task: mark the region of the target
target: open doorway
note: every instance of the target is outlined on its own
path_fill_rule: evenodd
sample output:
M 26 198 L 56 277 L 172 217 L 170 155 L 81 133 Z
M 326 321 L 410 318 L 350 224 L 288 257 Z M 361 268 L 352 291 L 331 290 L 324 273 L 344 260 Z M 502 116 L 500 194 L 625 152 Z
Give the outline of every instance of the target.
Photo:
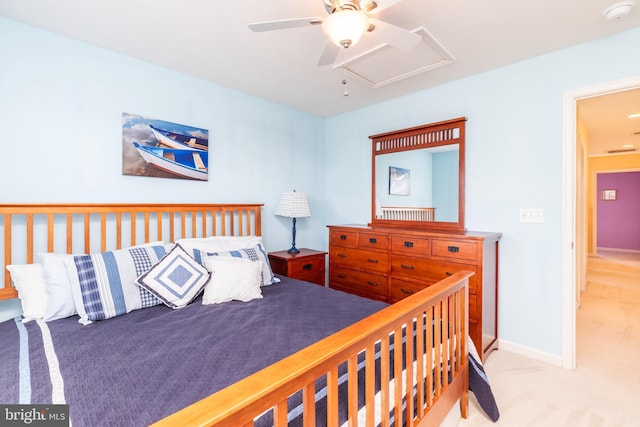
M 605 83 L 564 93 L 563 120 L 563 185 L 562 278 L 562 350 L 561 359 L 563 367 L 573 369 L 576 365 L 576 310 L 579 303 L 580 290 L 586 277 L 586 268 L 589 249 L 589 223 L 594 219 L 589 217 L 589 206 L 590 184 L 593 185 L 589 170 L 589 139 L 583 119 L 578 112 L 580 102 L 589 100 L 596 103 L 598 97 L 604 97 L 627 91 L 640 90 L 640 76 L 620 81 Z

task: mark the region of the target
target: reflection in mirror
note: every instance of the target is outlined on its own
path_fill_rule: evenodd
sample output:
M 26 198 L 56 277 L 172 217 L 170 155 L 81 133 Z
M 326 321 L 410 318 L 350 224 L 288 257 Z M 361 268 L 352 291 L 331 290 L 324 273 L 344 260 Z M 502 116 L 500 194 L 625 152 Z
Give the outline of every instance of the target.
M 459 144 L 385 154 L 376 156 L 376 191 L 375 195 L 376 205 L 376 212 L 375 217 L 379 219 L 402 220 L 415 220 L 447 222 L 456 222 L 458 218 L 458 194 Z
M 409 227 L 435 231 L 464 232 L 464 179 L 465 127 L 466 117 L 454 119 L 370 136 L 372 143 L 372 216 L 371 225 L 390 227 Z

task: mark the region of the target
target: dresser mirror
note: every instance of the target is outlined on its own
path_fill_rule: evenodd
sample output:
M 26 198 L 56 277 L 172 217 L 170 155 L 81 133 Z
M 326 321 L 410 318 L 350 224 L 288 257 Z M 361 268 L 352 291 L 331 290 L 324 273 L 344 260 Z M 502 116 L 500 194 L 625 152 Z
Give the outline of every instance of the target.
M 372 226 L 407 227 L 436 231 L 457 232 L 464 232 L 464 179 L 465 129 L 466 117 L 370 136 L 372 143 Z

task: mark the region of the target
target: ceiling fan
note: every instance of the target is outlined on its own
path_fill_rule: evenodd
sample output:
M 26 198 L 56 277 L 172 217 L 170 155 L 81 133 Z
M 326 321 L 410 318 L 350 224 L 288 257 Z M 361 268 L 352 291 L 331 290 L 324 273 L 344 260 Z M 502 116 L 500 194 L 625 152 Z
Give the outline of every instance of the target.
M 306 17 L 254 23 L 248 25 L 250 29 L 256 32 L 270 31 L 315 25 L 321 25 L 328 38 L 318 61 L 318 65 L 328 65 L 334 62 L 341 48 L 347 48 L 357 43 L 363 35 L 371 36 L 380 41 L 405 51 L 413 49 L 421 40 L 420 36 L 410 31 L 369 16 L 379 12 L 401 1 L 402 0 L 357 0 L 353 1 L 341 0 L 323 0 L 326 9 L 329 14 L 326 18 L 318 17 Z

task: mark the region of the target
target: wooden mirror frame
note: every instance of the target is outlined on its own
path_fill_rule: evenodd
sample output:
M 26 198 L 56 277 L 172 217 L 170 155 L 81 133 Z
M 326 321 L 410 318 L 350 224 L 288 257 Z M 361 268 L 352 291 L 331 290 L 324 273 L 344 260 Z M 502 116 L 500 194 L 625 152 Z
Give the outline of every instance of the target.
M 464 215 L 465 211 L 464 203 L 465 197 L 465 129 L 466 117 L 453 119 L 429 124 L 375 135 L 369 137 L 372 141 L 372 171 L 371 226 L 411 228 L 429 231 L 440 231 L 452 233 L 465 233 Z M 459 144 L 458 209 L 458 222 L 447 222 L 416 220 L 397 220 L 376 218 L 376 155 L 421 149 L 448 145 Z

